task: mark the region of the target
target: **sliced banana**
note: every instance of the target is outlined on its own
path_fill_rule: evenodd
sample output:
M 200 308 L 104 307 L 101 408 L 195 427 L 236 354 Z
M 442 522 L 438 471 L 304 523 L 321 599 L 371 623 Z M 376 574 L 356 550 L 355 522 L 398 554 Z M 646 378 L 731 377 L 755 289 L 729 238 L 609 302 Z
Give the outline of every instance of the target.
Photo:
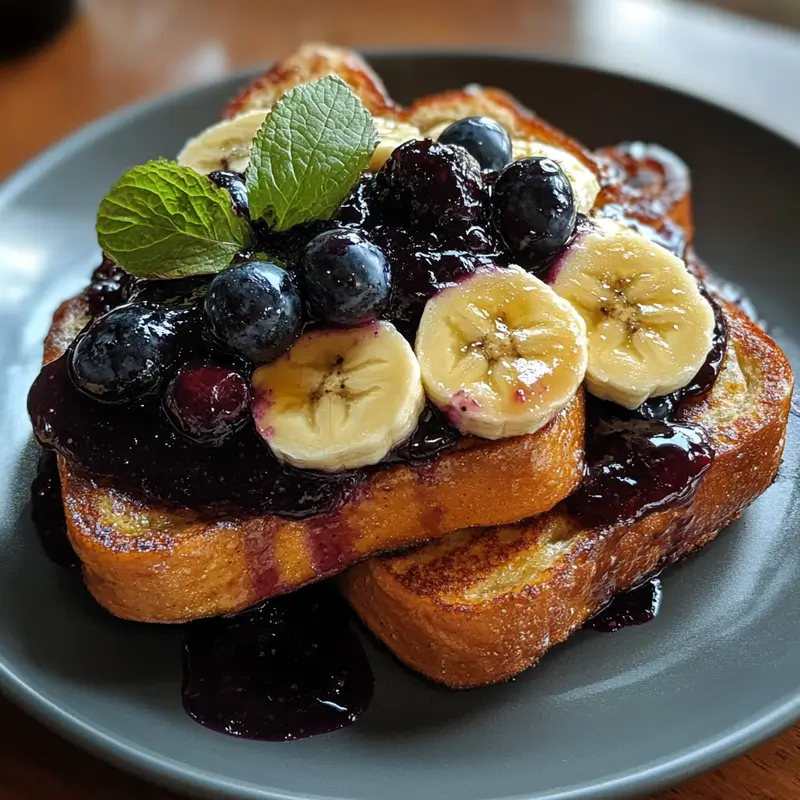
M 563 256 L 552 283 L 553 289 L 575 307 L 586 323 L 589 341 L 589 359 L 586 380 L 587 389 L 595 395 L 628 408 L 635 408 L 650 397 L 668 394 L 687 384 L 701 367 L 712 345 L 715 320 L 711 306 L 701 294 L 696 280 L 687 270 L 683 261 L 642 235 L 610 219 L 596 219 L 591 230 L 577 236 Z
M 370 171 L 378 171 L 388 159 L 391 154 L 397 147 L 405 142 L 422 138 L 421 132 L 416 126 L 400 121 L 384 117 L 378 117 L 373 119 L 377 133 L 378 144 L 372 156 L 369 167 Z
M 567 151 L 554 146 L 533 140 L 526 140 L 514 139 L 512 143 L 512 155 L 514 161 L 530 157 L 547 157 L 557 162 L 561 167 L 571 182 L 578 212 L 586 214 L 592 209 L 600 189 L 598 179 L 594 172 L 575 156 Z
M 249 164 L 250 148 L 253 140 L 267 114 L 267 110 L 254 110 L 242 114 L 232 119 L 223 121 L 211 126 L 195 137 L 187 141 L 177 158 L 178 163 L 203 174 L 207 174 L 216 170 L 230 170 L 243 173 Z
M 254 396 L 253 412 L 257 429 L 278 459 L 302 468 L 336 471 L 379 463 L 394 446 L 413 434 L 425 403 L 419 365 L 409 344 L 389 322 L 381 322 L 359 328 L 315 331 L 304 334 L 286 354 L 273 363 L 259 367 L 252 376 Z
M 461 432 L 490 440 L 531 433 L 542 427 L 572 400 L 581 385 L 587 365 L 586 327 L 577 312 L 539 279 L 517 267 L 481 271 L 432 297 L 426 304 L 416 338 L 415 347 L 427 395 Z

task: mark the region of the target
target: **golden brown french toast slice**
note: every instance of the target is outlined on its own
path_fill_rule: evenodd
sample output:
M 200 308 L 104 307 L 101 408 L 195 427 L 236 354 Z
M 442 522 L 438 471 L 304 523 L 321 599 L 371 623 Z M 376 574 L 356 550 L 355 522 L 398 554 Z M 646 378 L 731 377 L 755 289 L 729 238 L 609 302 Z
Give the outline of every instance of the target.
M 606 604 L 615 593 L 634 586 L 651 573 L 682 558 L 708 543 L 772 483 L 781 460 L 793 386 L 792 369 L 779 347 L 735 307 L 725 305 L 730 341 L 721 374 L 709 395 L 683 405 L 676 420 L 705 426 L 717 456 L 689 504 L 649 514 L 632 523 L 585 529 L 561 507 L 517 525 L 460 531 L 401 555 L 372 559 L 346 572 L 340 579 L 344 595 L 371 630 L 406 664 L 434 680 L 459 689 L 502 681 L 535 664 L 548 649 L 566 638 Z
M 146 622 L 177 622 L 241 610 L 270 596 L 294 590 L 307 583 L 327 577 L 372 554 L 395 550 L 474 524 L 502 524 L 548 510 L 575 488 L 581 476 L 585 422 L 582 394 L 536 434 L 498 441 L 465 438 L 457 449 L 417 466 L 393 466 L 377 471 L 345 506 L 333 514 L 299 521 L 273 516 L 208 520 L 199 512 L 144 503 L 77 473 L 64 459 L 60 459 L 62 490 L 70 539 L 82 563 L 85 583 L 98 602 L 119 617 Z M 84 302 L 79 296 L 60 305 L 45 344 L 45 363 L 59 356 L 87 321 Z

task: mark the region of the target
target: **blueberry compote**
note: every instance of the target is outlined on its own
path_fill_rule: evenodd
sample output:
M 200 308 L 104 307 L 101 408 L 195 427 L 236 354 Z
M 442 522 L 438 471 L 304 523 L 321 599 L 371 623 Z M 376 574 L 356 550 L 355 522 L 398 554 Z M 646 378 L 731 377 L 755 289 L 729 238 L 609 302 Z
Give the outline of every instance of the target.
M 688 501 L 693 495 L 701 478 L 713 463 L 713 451 L 705 431 L 701 426 L 657 420 L 614 418 L 614 412 L 605 405 L 590 410 L 589 414 L 597 417 L 588 425 L 586 451 L 586 470 L 582 484 L 568 500 L 569 510 L 583 522 L 590 525 L 604 525 L 635 519 L 647 512 Z
M 605 606 L 585 623 L 583 627 L 606 633 L 614 632 L 626 627 L 641 625 L 651 621 L 658 615 L 660 609 L 662 594 L 662 586 L 660 578 L 653 576 L 637 586 L 629 590 L 618 594 Z
M 31 488 L 31 517 L 45 553 L 52 561 L 60 566 L 70 568 L 78 566 L 79 561 L 67 536 L 66 523 L 56 453 L 43 448 L 37 463 L 37 473 Z
M 119 305 L 125 301 L 134 284 L 134 279 L 110 261 L 105 259 L 93 272 L 90 284 L 84 290 L 83 295 L 87 302 L 89 313 L 93 318 L 103 314 Z
M 313 586 L 287 596 L 278 597 L 241 614 L 192 623 L 186 627 L 183 640 L 183 705 L 189 715 L 205 726 L 234 736 L 273 741 L 286 741 L 337 730 L 353 723 L 365 710 L 372 696 L 373 678 L 365 652 L 349 623 L 349 611 L 333 590 L 323 585 Z

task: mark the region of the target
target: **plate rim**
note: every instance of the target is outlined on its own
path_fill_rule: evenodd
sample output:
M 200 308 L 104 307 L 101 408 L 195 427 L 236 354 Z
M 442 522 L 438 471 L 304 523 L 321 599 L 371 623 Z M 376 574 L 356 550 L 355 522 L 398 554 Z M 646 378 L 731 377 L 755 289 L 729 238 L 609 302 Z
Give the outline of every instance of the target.
M 27 682 L 0 655 L 0 691 L 10 701 L 63 738 L 128 773 L 181 793 L 190 790 L 200 797 L 227 797 L 237 800 L 352 800 L 342 796 L 301 794 L 229 779 L 159 754 L 140 744 L 109 734 L 52 701 Z M 800 722 L 800 684 L 794 693 L 700 744 L 663 759 L 613 775 L 592 784 L 565 786 L 551 792 L 497 797 L 491 800 L 619 800 L 669 788 L 742 754 Z M 176 101 L 203 94 L 213 87 L 248 79 L 275 62 L 256 63 L 191 87 L 151 95 L 100 116 L 55 142 L 25 162 L 0 182 L 0 204 L 9 202 L 19 192 L 54 165 L 90 143 Z M 383 57 L 415 59 L 422 57 L 473 58 L 510 62 L 514 61 L 588 71 L 622 79 L 652 89 L 666 91 L 711 108 L 780 140 L 798 151 L 800 143 L 742 111 L 695 94 L 679 86 L 576 56 L 478 48 L 418 47 L 357 48 L 367 61 Z

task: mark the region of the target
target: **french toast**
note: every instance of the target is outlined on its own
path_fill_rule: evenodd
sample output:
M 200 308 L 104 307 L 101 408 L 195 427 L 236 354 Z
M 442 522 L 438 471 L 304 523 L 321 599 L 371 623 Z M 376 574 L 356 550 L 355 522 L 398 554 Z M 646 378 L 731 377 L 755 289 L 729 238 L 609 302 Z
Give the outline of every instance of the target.
M 366 558 L 414 546 L 462 529 L 486 530 L 531 518 L 535 526 L 560 517 L 561 511 L 550 511 L 576 490 L 583 476 L 586 421 L 583 388 L 579 388 L 570 402 L 536 432 L 493 441 L 465 434 L 454 447 L 427 460 L 375 466 L 337 510 L 306 517 L 237 511 L 221 513 L 141 496 L 115 484 L 114 477 L 88 475 L 64 452 L 58 458 L 69 538 L 79 558 L 87 588 L 102 606 L 119 617 L 144 622 L 182 622 L 240 611 L 266 599 L 334 575 Z M 324 45 L 306 45 L 245 87 L 225 108 L 223 118 L 234 121 L 269 110 L 290 89 L 329 75 L 341 77 L 375 118 L 381 141 L 402 145 L 407 127 L 434 139 L 446 123 L 475 114 L 498 120 L 513 138 L 515 159 L 541 154 L 542 145 L 571 156 L 582 179 L 592 184 L 583 214 L 605 209 L 610 217 L 619 209 L 632 224 L 638 220 L 665 240 L 692 237 L 691 202 L 687 173 L 682 162 L 654 148 L 620 146 L 593 153 L 498 90 L 471 88 L 432 95 L 404 108 L 391 101 L 379 79 L 357 54 Z M 45 365 L 58 362 L 91 319 L 85 293 L 61 304 L 45 343 Z M 513 672 L 480 675 L 477 664 L 460 676 L 456 661 L 470 661 L 463 651 L 441 671 L 409 650 L 400 657 L 440 681 L 463 686 L 502 679 Z M 351 602 L 361 614 L 383 571 L 397 561 L 372 561 L 347 574 L 342 581 Z M 509 670 L 529 665 L 539 653 L 508 656 Z M 402 626 L 395 615 L 404 605 L 384 608 L 385 624 Z M 458 532 L 445 546 L 468 537 L 483 554 L 483 546 L 475 536 Z M 431 615 L 431 660 L 437 660 L 434 625 L 438 609 Z M 745 332 L 745 324 L 730 310 L 732 328 Z M 629 583 L 603 583 L 605 596 Z M 368 624 L 383 636 L 379 620 L 367 618 Z M 469 639 L 472 621 L 465 622 L 464 641 Z M 633 561 L 630 569 L 638 575 L 644 567 Z M 488 530 L 485 542 L 501 534 Z M 497 530 L 528 531 L 525 526 Z M 440 615 L 445 630 L 452 622 Z M 764 460 L 765 476 L 773 468 Z M 264 426 L 264 439 L 273 431 Z
M 339 580 L 344 595 L 368 627 L 407 665 L 435 681 L 460 689 L 504 681 L 536 663 L 550 648 L 564 640 L 607 604 L 615 594 L 639 585 L 648 576 L 706 545 L 772 483 L 781 461 L 793 387 L 792 369 L 779 347 L 737 308 L 726 302 L 724 310 L 728 326 L 728 347 L 719 377 L 708 395 L 684 402 L 674 419 L 703 426 L 709 434 L 716 457 L 690 501 L 666 510 L 649 512 L 637 519 L 598 527 L 585 526 L 571 515 L 565 505 L 516 525 L 460 531 L 404 554 L 372 559 L 349 570 Z

